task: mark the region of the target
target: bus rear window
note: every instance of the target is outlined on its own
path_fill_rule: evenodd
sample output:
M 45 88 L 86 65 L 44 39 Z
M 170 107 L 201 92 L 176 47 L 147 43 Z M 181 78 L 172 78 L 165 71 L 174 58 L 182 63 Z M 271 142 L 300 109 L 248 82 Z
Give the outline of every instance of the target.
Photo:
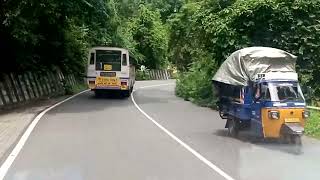
M 121 71 L 121 51 L 100 50 L 96 50 L 96 70 L 105 71 Z
M 122 56 L 122 64 L 123 66 L 127 66 L 127 56 L 128 55 L 124 54 Z
M 95 54 L 93 53 L 91 53 L 90 56 L 90 60 L 89 64 L 92 65 L 94 64 L 94 58 Z

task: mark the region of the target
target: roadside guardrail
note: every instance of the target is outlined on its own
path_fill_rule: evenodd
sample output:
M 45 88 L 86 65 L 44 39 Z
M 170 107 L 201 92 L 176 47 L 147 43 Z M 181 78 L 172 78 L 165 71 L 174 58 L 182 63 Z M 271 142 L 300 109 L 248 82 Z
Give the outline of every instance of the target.
M 307 108 L 312 110 L 316 110 L 320 111 L 320 107 L 307 106 Z
M 65 89 L 64 88 L 64 81 L 67 85 L 74 86 L 78 83 L 74 75 L 67 75 L 63 74 L 59 69 L 55 71 L 45 72 L 39 73 L 33 72 L 19 73 L 21 74 L 13 73 L 7 73 L 9 74 L 0 73 L 0 109 L 10 108 L 16 105 L 24 104 L 26 102 L 34 100 L 43 97 L 48 97 L 60 94 L 64 94 Z

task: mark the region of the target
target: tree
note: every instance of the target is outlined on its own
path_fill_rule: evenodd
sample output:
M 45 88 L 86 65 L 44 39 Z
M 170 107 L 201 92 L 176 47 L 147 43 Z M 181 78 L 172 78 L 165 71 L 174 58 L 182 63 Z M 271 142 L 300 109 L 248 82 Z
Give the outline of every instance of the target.
M 133 53 L 137 60 L 139 65 L 144 65 L 147 67 L 152 69 L 159 68 L 165 65 L 167 61 L 168 39 L 168 30 L 166 26 L 161 22 L 160 15 L 159 11 L 155 11 L 151 10 L 146 5 L 140 5 L 137 15 L 133 17 L 125 24 L 125 28 L 123 29 L 126 39 L 130 39 L 127 41 L 131 41 L 131 45 Z
M 162 21 L 165 22 L 169 19 L 172 14 L 179 12 L 180 9 L 184 3 L 184 1 L 182 0 L 150 0 L 150 5 L 151 7 L 160 11 Z
M 20 1 L 12 0 L 3 2 L 0 7 L 1 17 L 0 33 L 1 43 L 1 54 L 5 54 L 8 56 L 5 59 L 7 66 L 2 66 L 1 71 L 14 71 L 37 70 L 42 70 L 51 69 L 52 66 L 57 66 L 67 72 L 78 72 L 83 69 L 85 57 L 86 48 L 91 45 L 111 44 L 111 36 L 109 32 L 113 32 L 115 27 L 111 26 L 108 5 L 104 0 L 88 0 L 74 1 L 68 0 L 64 1 L 44 0 L 24 0 Z
M 228 1 L 222 0 L 210 1 L 205 0 L 197 2 L 199 7 L 193 11 L 190 3 L 184 6 L 178 15 L 176 15 L 174 20 L 175 24 L 171 25 L 173 35 L 171 39 L 170 49 L 172 57 L 179 55 L 183 58 L 178 59 L 177 65 L 183 65 L 185 71 L 178 82 L 177 93 L 181 95 L 185 98 L 192 98 L 200 101 L 206 98 L 198 95 L 209 92 L 210 84 L 210 80 L 218 67 L 231 53 L 242 48 L 252 46 L 266 46 L 282 49 L 298 56 L 297 69 L 302 84 L 312 86 L 315 91 L 315 96 L 320 96 L 319 62 L 320 48 L 319 44 L 320 32 L 319 24 L 320 18 L 320 0 L 313 1 L 301 0 L 297 1 L 261 0 L 244 0 Z M 187 86 L 179 82 L 189 82 Z M 198 76 L 205 77 L 199 79 Z

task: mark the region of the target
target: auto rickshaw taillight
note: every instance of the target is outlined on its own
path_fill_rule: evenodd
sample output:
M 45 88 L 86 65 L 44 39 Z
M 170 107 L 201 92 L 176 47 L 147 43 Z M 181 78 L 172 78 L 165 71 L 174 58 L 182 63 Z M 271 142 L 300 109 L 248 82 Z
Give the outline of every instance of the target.
M 306 119 L 310 117 L 310 112 L 308 111 L 303 111 L 302 113 L 302 117 Z
M 269 111 L 269 118 L 271 119 L 275 119 L 276 120 L 280 119 L 280 112 L 278 111 Z

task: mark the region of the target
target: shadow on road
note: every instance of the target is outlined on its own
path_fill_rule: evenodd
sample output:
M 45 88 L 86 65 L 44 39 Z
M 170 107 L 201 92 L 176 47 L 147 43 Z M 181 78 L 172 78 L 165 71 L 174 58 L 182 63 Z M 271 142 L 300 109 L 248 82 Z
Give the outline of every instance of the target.
M 110 92 L 102 93 L 104 94 L 94 95 L 94 93 L 90 93 L 93 95 L 89 97 L 89 99 L 102 100 L 110 99 L 113 100 L 127 100 L 128 98 L 129 97 L 124 97 L 124 95 L 119 92 L 113 91 L 115 92 L 111 91 Z
M 103 111 L 110 108 L 122 108 L 130 106 L 134 106 L 133 105 L 130 99 L 131 98 L 126 98 L 116 93 L 107 93 L 101 96 L 97 97 L 95 96 L 93 92 L 86 92 L 66 102 L 55 108 L 47 113 L 48 115 L 52 114 L 61 113 L 93 113 L 99 111 Z
M 154 105 L 173 102 L 172 101 L 174 100 L 171 98 L 167 98 L 174 95 L 170 89 L 157 89 L 156 91 L 153 89 L 143 89 L 143 91 L 136 91 L 134 94 L 135 99 L 138 104 L 141 105 L 151 104 Z
M 267 139 L 261 138 L 254 136 L 251 135 L 247 132 L 243 132 L 239 133 L 238 137 L 236 138 L 229 137 L 226 129 L 218 129 L 220 130 L 216 130 L 213 134 L 214 134 L 221 137 L 230 138 L 243 142 L 249 143 L 257 146 L 271 150 L 283 152 L 294 155 L 302 155 L 303 153 L 303 147 L 302 145 L 302 150 L 301 152 L 297 152 L 297 151 L 294 146 L 295 145 L 287 144 L 282 142 L 278 139 Z

